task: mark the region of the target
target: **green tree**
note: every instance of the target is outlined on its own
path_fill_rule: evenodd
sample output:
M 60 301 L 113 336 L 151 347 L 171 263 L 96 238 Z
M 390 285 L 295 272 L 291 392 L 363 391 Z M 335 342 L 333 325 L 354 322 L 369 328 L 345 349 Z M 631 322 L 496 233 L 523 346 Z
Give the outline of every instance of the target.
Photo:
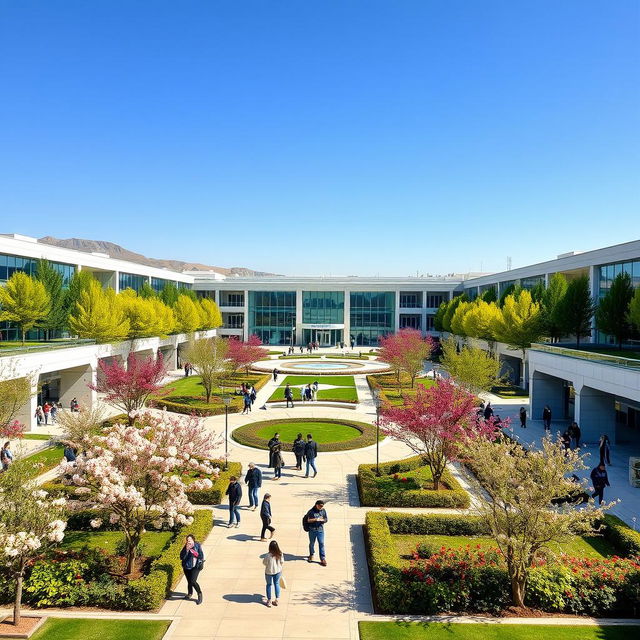
M 0 287 L 0 321 L 3 320 L 16 323 L 20 328 L 22 336 L 22 342 L 24 345 L 26 332 L 43 322 L 47 317 L 51 308 L 50 298 L 43 283 L 22 272 L 18 271 L 13 274 L 4 287 Z
M 15 378 L 0 380 L 0 431 L 15 419 L 20 410 L 31 400 L 33 380 L 29 377 L 22 377 L 20 378 Z
M 453 333 L 460 336 L 466 336 L 464 328 L 464 320 L 465 316 L 472 307 L 474 303 L 462 301 L 457 306 L 451 318 L 450 325 L 452 334 Z
M 177 301 L 180 293 L 176 285 L 171 282 L 165 284 L 160 292 L 159 297 L 167 306 L 173 307 Z
M 140 297 L 145 299 L 149 299 L 157 297 L 155 290 L 151 286 L 148 281 L 144 280 L 143 284 L 138 293 Z
M 549 337 L 554 342 L 560 339 L 564 334 L 564 325 L 561 305 L 567 291 L 568 285 L 566 278 L 562 273 L 555 273 L 551 277 L 542 297 L 543 326 L 545 335 Z
M 443 320 L 448 307 L 448 302 L 444 300 L 439 306 L 434 316 L 434 329 L 441 332 L 444 331 Z
M 125 314 L 121 301 L 111 288 L 103 290 L 99 282 L 94 279 L 87 288 L 82 291 L 75 310 L 69 318 L 70 329 L 80 337 L 93 339 L 99 343 L 117 342 L 127 338 L 129 334 L 129 322 Z
M 172 308 L 161 301 L 158 297 L 149 298 L 148 302 L 153 306 L 158 336 L 164 337 L 174 332 L 176 325 L 175 315 Z
M 219 337 L 191 340 L 185 352 L 185 358 L 195 369 L 200 376 L 205 391 L 206 401 L 209 404 L 214 389 L 220 387 L 233 368 L 232 364 L 227 358 L 229 346 L 229 340 Z
M 607 334 L 614 336 L 621 350 L 623 342 L 630 336 L 631 328 L 628 318 L 629 306 L 634 295 L 631 279 L 628 273 L 622 272 L 615 277 L 610 288 L 600 302 L 596 311 L 596 322 L 599 330 Z
M 505 301 L 508 296 L 513 296 L 517 297 L 521 289 L 520 285 L 517 283 L 513 283 L 506 287 L 500 296 L 499 301 L 499 306 L 503 308 Z
M 630 324 L 640 331 L 640 286 L 635 291 L 632 299 L 629 305 L 628 320 Z
M 195 302 L 187 295 L 180 294 L 173 308 L 175 314 L 177 330 L 181 333 L 191 333 L 195 331 L 201 326 L 202 320 L 199 309 Z
M 545 286 L 544 281 L 540 280 L 530 290 L 531 295 L 533 300 L 539 303 L 543 301 L 544 295 L 546 290 Z
M 207 329 L 213 329 L 222 326 L 223 322 L 221 313 L 217 304 L 212 300 L 208 298 L 203 298 L 199 300 L 200 307 L 202 311 L 203 326 L 200 328 Z
M 36 279 L 42 282 L 49 296 L 50 302 L 50 309 L 48 314 L 40 324 L 40 327 L 46 331 L 46 339 L 51 339 L 51 332 L 65 329 L 67 322 L 67 293 L 63 288 L 63 278 L 61 273 L 47 260 L 38 260 L 36 266 Z
M 498 298 L 496 288 L 493 286 L 483 292 L 480 297 L 485 302 L 490 303 L 494 303 L 498 301 Z
M 66 293 L 66 324 L 68 325 L 70 315 L 75 312 L 77 304 L 83 291 L 89 288 L 90 284 L 96 280 L 91 272 L 79 270 L 75 272 L 71 278 L 68 289 Z
M 594 303 L 589 290 L 589 277 L 585 275 L 574 279 L 569 282 L 565 293 L 556 306 L 555 319 L 559 323 L 562 333 L 568 335 L 575 335 L 578 347 L 582 338 L 591 335 L 591 322 L 594 312 Z
M 495 339 L 494 330 L 495 324 L 500 315 L 500 310 L 495 302 L 488 303 L 481 299 L 477 299 L 474 304 L 464 316 L 463 325 L 464 331 L 467 336 L 487 341 L 491 350 L 494 351 Z
M 132 339 L 156 336 L 160 334 L 159 319 L 156 314 L 156 309 L 151 299 L 146 299 L 140 296 L 132 289 L 128 288 L 118 294 L 118 298 L 126 317 L 129 322 L 129 337 Z
M 477 347 L 469 346 L 463 346 L 459 351 L 454 339 L 450 337 L 442 343 L 443 353 L 441 364 L 453 379 L 461 386 L 470 392 L 476 394 L 482 391 L 488 391 L 499 382 L 500 363 L 492 354 Z
M 444 313 L 442 318 L 442 322 L 443 330 L 448 332 L 452 331 L 451 325 L 451 321 L 455 312 L 457 308 L 460 303 L 469 301 L 465 293 L 461 295 L 454 297 L 447 305 L 446 311 Z

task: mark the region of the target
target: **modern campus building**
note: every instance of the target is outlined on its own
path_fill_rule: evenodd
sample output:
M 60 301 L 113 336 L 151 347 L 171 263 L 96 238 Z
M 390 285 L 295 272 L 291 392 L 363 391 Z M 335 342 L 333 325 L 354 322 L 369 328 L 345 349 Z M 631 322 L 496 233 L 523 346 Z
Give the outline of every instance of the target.
M 417 328 L 425 334 L 434 334 L 433 318 L 440 303 L 465 292 L 471 300 L 493 286 L 499 296 L 513 284 L 532 289 L 538 282 L 547 282 L 554 273 L 563 273 L 568 279 L 587 274 L 595 301 L 603 297 L 618 272 L 628 272 L 635 287 L 640 286 L 640 240 L 586 252 L 563 254 L 549 261 L 488 275 L 466 274 L 441 277 L 312 277 L 308 276 L 228 277 L 212 272 L 176 272 L 111 258 L 105 254 L 88 253 L 50 246 L 24 236 L 0 234 L 0 285 L 17 269 L 33 272 L 37 258 L 47 258 L 62 272 L 66 283 L 77 269 L 88 270 L 104 284 L 118 290 L 130 287 L 137 290 L 147 281 L 157 292 L 168 282 L 194 290 L 199 295 L 214 298 L 222 311 L 223 325 L 218 331 L 219 335 L 244 337 L 257 334 L 266 345 L 301 346 L 313 341 L 325 346 L 354 343 L 358 347 L 377 346 L 379 337 L 405 327 Z M 548 403 L 557 419 L 574 418 L 581 423 L 585 439 L 592 439 L 604 432 L 617 441 L 640 440 L 640 361 L 595 353 L 595 345 L 611 342 L 608 336 L 599 335 L 595 328 L 584 352 L 557 345 L 533 345 L 523 363 L 522 354 L 500 343 L 496 348 L 514 382 L 523 378 L 530 388 L 532 417 L 539 417 L 543 406 Z M 164 350 L 168 358 L 175 358 L 178 347 L 188 336 L 173 336 L 164 340 L 136 341 L 136 345 L 89 345 L 51 351 L 45 356 L 34 354 L 13 358 L 14 373 L 8 373 L 7 357 L 0 357 L 0 375 L 37 370 L 40 380 L 61 399 L 81 389 L 88 377 L 95 375 L 97 358 L 115 356 L 131 348 L 143 351 Z M 0 338 L 15 339 L 15 328 L 0 325 Z M 87 350 L 81 363 L 72 359 L 79 348 Z M 79 379 L 78 367 L 84 372 Z

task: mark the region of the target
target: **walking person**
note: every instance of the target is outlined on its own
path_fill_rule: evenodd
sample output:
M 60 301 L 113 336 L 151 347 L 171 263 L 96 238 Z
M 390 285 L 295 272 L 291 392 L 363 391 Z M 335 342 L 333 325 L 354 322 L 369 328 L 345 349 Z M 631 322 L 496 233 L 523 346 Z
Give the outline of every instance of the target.
M 520 420 L 521 428 L 526 428 L 527 415 L 525 407 L 521 407 L 519 411 L 519 416 Z
M 599 446 L 600 460 L 600 464 L 605 464 L 611 466 L 610 451 L 610 442 L 609 437 L 605 434 L 600 436 Z
M 228 528 L 231 528 L 234 524 L 234 518 L 235 520 L 235 528 L 239 527 L 240 523 L 240 516 L 239 507 L 242 496 L 242 488 L 235 476 L 231 476 L 229 485 L 225 493 L 229 498 L 229 519 Z
M 489 420 L 494 415 L 494 411 L 492 407 L 490 402 L 488 402 L 484 410 L 484 418 L 485 420 Z
M 317 500 L 314 506 L 305 515 L 303 523 L 308 534 L 309 538 L 309 551 L 308 562 L 313 562 L 314 558 L 315 544 L 317 540 L 318 544 L 320 558 L 320 563 L 323 567 L 327 565 L 326 559 L 324 539 L 324 525 L 328 520 L 327 512 L 324 508 L 324 500 Z
M 274 475 L 273 480 L 281 478 L 281 470 L 284 465 L 283 459 L 281 453 L 282 448 L 282 444 L 279 438 L 271 441 L 269 441 L 273 443 L 270 446 L 270 456 L 269 467 L 274 469 Z
M 549 405 L 545 405 L 542 415 L 543 422 L 545 430 L 549 431 L 551 428 L 552 411 Z
M 249 392 L 245 392 L 243 395 L 243 409 L 242 414 L 246 414 L 252 411 L 252 401 Z
M 570 425 L 568 431 L 569 435 L 571 439 L 571 449 L 579 449 L 580 447 L 581 430 L 578 424 L 574 420 Z
M 314 402 L 317 401 L 317 395 L 319 387 L 319 383 L 316 379 L 311 386 L 312 392 L 312 399 Z
M 254 385 L 251 385 L 249 392 L 250 399 L 251 401 L 251 405 L 253 405 L 256 399 L 257 395 Z
M 196 605 L 202 604 L 202 591 L 197 581 L 198 576 L 203 567 L 204 561 L 204 553 L 200 544 L 196 540 L 193 534 L 188 534 L 185 540 L 185 544 L 180 552 L 180 558 L 184 574 L 187 580 L 188 589 L 185 599 L 191 599 L 194 589 L 197 595 Z
M 278 372 L 277 368 L 274 368 L 273 371 L 273 381 L 276 382 L 277 382 L 279 372 Z
M 293 398 L 293 393 L 291 388 L 289 384 L 287 383 L 286 387 L 285 385 L 284 395 L 286 402 L 286 408 L 289 408 L 289 404 L 291 404 L 292 409 L 294 407 Z
M 311 384 L 307 384 L 305 388 L 304 389 L 304 396 L 306 401 L 311 402 L 312 400 L 312 395 Z
M 266 541 L 265 533 L 268 529 L 270 533 L 270 538 L 272 538 L 275 531 L 275 527 L 271 526 L 272 517 L 272 513 L 270 501 L 271 496 L 269 493 L 265 493 L 261 506 L 260 515 L 262 522 L 262 528 L 260 538 L 261 541 Z
M 51 405 L 47 402 L 46 401 L 43 407 L 44 421 L 45 425 L 49 425 L 49 418 L 51 409 Z
M 590 476 L 593 484 L 594 492 L 592 495 L 593 499 L 597 496 L 599 500 L 599 504 L 602 504 L 604 488 L 610 486 L 606 469 L 604 462 L 600 462 L 598 466 L 592 470 Z
M 265 603 L 267 607 L 278 606 L 278 600 L 280 596 L 280 581 L 284 563 L 284 556 L 276 541 L 272 540 L 269 545 L 268 552 L 262 556 L 264 567 L 265 565 L 266 593 L 266 599 Z M 275 592 L 275 597 L 272 601 L 272 587 Z
M 301 387 L 300 388 L 300 399 L 303 404 L 306 400 L 306 395 L 304 386 L 303 386 Z
M 317 475 L 317 469 L 315 464 L 315 460 L 318 454 L 318 450 L 317 443 L 313 439 L 311 434 L 307 434 L 307 441 L 305 444 L 305 449 L 304 454 L 306 461 L 306 473 L 304 477 L 307 478 L 309 477 L 309 471 L 312 467 L 314 471 L 314 477 L 318 476 Z
M 253 462 L 250 462 L 248 466 L 248 470 L 244 480 L 248 486 L 249 492 L 249 507 L 253 507 L 253 512 L 258 506 L 258 491 L 262 484 L 262 474 L 259 468 L 257 468 Z
M 5 442 L 5 443 L 0 451 L 0 470 L 5 471 L 9 468 L 13 461 L 13 455 L 10 449 L 10 441 Z
M 296 465 L 295 470 L 302 471 L 302 465 L 305 449 L 306 444 L 300 432 L 293 443 L 292 448 L 296 458 Z
M 50 414 L 52 422 L 52 424 L 56 424 L 57 418 L 58 407 L 56 402 L 53 402 L 51 407 Z

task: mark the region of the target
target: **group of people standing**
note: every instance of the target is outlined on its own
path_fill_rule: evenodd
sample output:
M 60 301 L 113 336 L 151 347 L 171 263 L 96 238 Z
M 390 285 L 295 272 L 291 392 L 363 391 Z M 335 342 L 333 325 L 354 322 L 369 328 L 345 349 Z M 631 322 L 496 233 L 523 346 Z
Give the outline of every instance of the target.
M 250 385 L 243 382 L 241 388 L 240 392 L 243 397 L 243 409 L 242 414 L 246 414 L 252 411 L 252 407 L 257 397 L 257 393 L 254 385 Z
M 59 405 L 55 402 L 47 402 L 42 405 L 38 405 L 35 412 L 35 416 L 38 427 L 43 424 L 48 425 L 51 420 L 51 424 L 55 424 L 59 407 Z
M 308 478 L 312 468 L 314 473 L 313 478 L 317 475 L 316 459 L 318 455 L 318 445 L 313 439 L 312 433 L 307 434 L 306 441 L 303 437 L 302 433 L 298 433 L 296 438 L 292 444 L 292 450 L 296 459 L 296 463 L 295 470 L 302 471 L 302 463 L 306 462 L 305 474 L 304 478 Z M 269 455 L 269 467 L 274 469 L 274 479 L 280 479 L 284 465 L 284 460 L 282 456 L 282 450 L 283 444 L 280 439 L 280 435 L 276 432 L 272 438 L 268 441 Z
M 317 401 L 317 397 L 319 386 L 319 384 L 317 380 L 312 383 L 309 383 L 300 387 L 300 396 L 302 402 L 308 402 Z M 286 384 L 284 391 L 284 396 L 286 403 L 286 408 L 294 407 L 294 402 L 293 391 L 290 385 Z
M 184 372 L 185 377 L 188 377 L 193 373 L 194 369 L 193 365 L 189 362 L 185 362 L 183 366 Z

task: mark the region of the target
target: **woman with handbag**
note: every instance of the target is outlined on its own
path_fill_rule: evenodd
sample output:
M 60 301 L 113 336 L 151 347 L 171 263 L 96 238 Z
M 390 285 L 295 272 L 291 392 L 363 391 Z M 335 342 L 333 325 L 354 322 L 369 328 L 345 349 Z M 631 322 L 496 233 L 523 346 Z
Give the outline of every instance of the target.
M 204 554 L 201 545 L 195 539 L 193 533 L 186 536 L 185 544 L 180 553 L 180 558 L 182 565 L 183 571 L 187 580 L 188 588 L 188 592 L 184 599 L 191 599 L 194 589 L 197 594 L 196 605 L 202 604 L 202 592 L 197 580 L 199 574 L 203 567 L 204 561 Z
M 278 599 L 280 595 L 283 565 L 284 565 L 284 557 L 282 552 L 279 547 L 277 542 L 272 540 L 269 545 L 268 552 L 262 556 L 265 568 L 266 590 L 266 599 L 265 603 L 267 607 L 278 606 Z M 275 597 L 272 601 L 272 585 L 275 591 Z

